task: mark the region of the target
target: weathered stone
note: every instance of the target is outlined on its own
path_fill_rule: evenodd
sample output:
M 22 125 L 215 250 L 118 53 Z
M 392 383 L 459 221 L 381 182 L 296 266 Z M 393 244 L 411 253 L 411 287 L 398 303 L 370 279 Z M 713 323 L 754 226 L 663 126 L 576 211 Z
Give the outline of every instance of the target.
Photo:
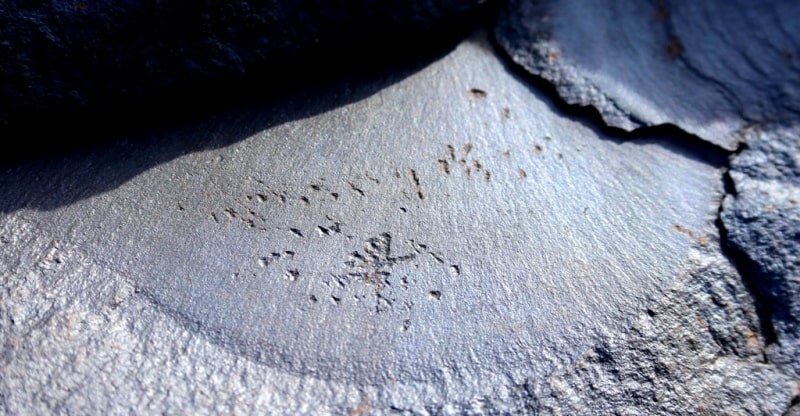
M 561 373 L 553 375 L 546 383 L 531 386 L 532 406 L 540 414 L 637 414 L 660 415 L 721 414 L 782 414 L 797 392 L 798 384 L 794 378 L 766 360 L 765 349 L 769 341 L 763 337 L 755 302 L 736 271 L 721 253 L 717 238 L 713 235 L 705 246 L 699 245 L 690 257 L 690 271 L 678 279 L 663 298 L 649 305 L 629 331 L 601 343 L 582 357 L 576 365 Z
M 569 103 L 595 107 L 609 125 L 627 130 L 669 123 L 729 150 L 735 149 L 742 129 L 754 123 L 800 121 L 800 19 L 800 3 L 792 1 L 648 1 L 644 2 L 532 0 L 511 0 L 502 13 L 495 33 L 499 42 L 514 60 L 533 73 L 553 83 L 562 97 Z
M 349 83 L 218 116 L 186 126 L 4 168 L 0 178 L 0 407 L 4 413 L 105 413 L 127 408 L 149 413 L 516 414 L 776 414 L 797 412 L 800 225 L 798 152 L 796 55 L 777 46 L 798 44 L 791 2 L 726 8 L 719 2 L 591 5 L 550 8 L 555 2 L 511 2 L 496 36 L 526 68 L 554 82 L 567 101 L 596 106 L 609 124 L 628 129 L 670 122 L 700 138 L 675 130 L 655 138 L 653 129 L 629 135 L 572 120 L 505 68 L 482 39 L 471 39 L 439 61 L 410 76 Z M 747 143 L 732 159 L 727 195 L 722 203 L 724 165 L 700 139 L 728 149 Z
M 715 161 L 666 137 L 625 141 L 555 113 L 547 100 L 506 70 L 485 42 L 473 39 L 432 65 L 365 98 L 320 113 L 291 112 L 291 101 L 221 116 L 187 128 L 12 167 L 0 175 L 2 217 L 3 335 L 2 391 L 8 411 L 101 411 L 132 407 L 154 412 L 227 412 L 242 409 L 274 413 L 367 411 L 375 413 L 521 413 L 539 400 L 529 387 L 573 366 L 591 348 L 624 335 L 637 316 L 696 267 L 688 259 L 693 245 L 713 244 L 722 173 Z M 720 350 L 729 355 L 741 351 L 743 363 L 720 364 L 720 372 L 767 385 L 747 403 L 785 400 L 784 376 L 751 368 L 752 350 L 732 328 L 725 331 L 732 344 Z M 370 86 L 348 85 L 339 90 L 344 97 L 361 97 Z M 746 308 L 743 327 L 756 329 Z M 310 96 L 298 100 L 340 100 L 330 96 Z
M 791 17 L 800 13 L 796 2 L 699 2 L 665 1 L 642 3 L 531 1 L 511 1 L 500 18 L 495 36 L 515 61 L 534 74 L 554 84 L 561 97 L 569 103 L 595 107 L 607 124 L 629 130 L 668 123 L 731 151 L 742 145 L 744 150 L 734 157 L 730 174 L 732 189 L 720 213 L 725 247 L 739 268 L 760 312 L 767 361 L 796 380 L 800 370 L 800 333 L 798 328 L 800 281 L 798 269 L 800 217 L 797 205 L 800 180 L 798 126 L 800 122 L 800 63 L 797 52 L 800 45 L 800 25 Z M 564 409 L 568 396 L 581 397 L 588 403 L 616 404 L 632 405 L 631 390 L 609 384 L 590 394 L 575 387 L 593 381 L 592 375 L 575 372 L 565 376 L 573 386 L 568 395 L 555 395 L 553 409 Z M 622 344 L 611 353 L 610 363 L 593 363 L 590 367 L 600 374 L 633 374 L 641 370 L 629 360 L 641 353 L 641 346 Z M 688 412 L 691 407 L 671 409 L 676 412 Z M 659 377 L 661 383 L 673 377 Z
M 774 326 L 774 343 L 769 350 L 769 358 L 800 379 L 800 279 L 800 150 L 800 125 L 790 126 L 754 127 L 746 136 L 748 147 L 733 159 L 730 175 L 736 193 L 726 198 L 722 217 L 728 236 L 728 242 L 735 251 L 751 277 L 749 282 L 762 301 L 762 307 Z

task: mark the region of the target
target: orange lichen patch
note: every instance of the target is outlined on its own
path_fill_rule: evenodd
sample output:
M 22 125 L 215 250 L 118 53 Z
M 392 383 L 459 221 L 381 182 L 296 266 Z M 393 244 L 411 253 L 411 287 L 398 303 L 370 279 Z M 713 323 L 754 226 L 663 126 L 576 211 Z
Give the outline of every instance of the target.
M 684 51 L 684 47 L 682 43 L 678 37 L 672 36 L 666 46 L 666 52 L 669 59 L 674 60 L 678 58 Z
M 84 2 L 78 2 L 75 6 L 75 8 L 80 10 L 82 11 L 86 11 L 88 8 L 88 4 Z
M 456 159 L 455 151 L 455 147 L 451 145 L 447 145 L 448 153 L 449 156 L 451 160 L 455 161 Z
M 761 344 L 758 335 L 750 329 L 748 328 L 747 327 L 745 337 L 746 335 L 748 347 L 749 346 L 753 348 L 759 348 Z
M 548 55 L 548 60 L 551 64 L 555 62 L 560 56 L 560 52 L 558 51 L 551 51 Z
M 408 169 L 408 177 L 415 189 L 417 197 L 421 200 L 425 199 L 422 187 L 417 172 L 413 169 Z
M 678 224 L 673 227 L 674 231 L 675 231 L 685 235 L 692 239 L 697 241 L 700 245 L 705 246 L 710 242 L 706 236 L 696 236 L 694 232 Z
M 450 173 L 450 168 L 449 163 L 448 161 L 444 159 L 440 159 L 439 161 L 438 159 L 438 166 L 439 170 L 442 174 L 449 175 Z
M 357 408 L 350 412 L 350 416 L 360 416 L 364 415 L 369 414 L 370 408 L 369 404 L 370 400 L 370 396 L 365 396 Z
M 695 238 L 694 233 L 690 230 L 685 228 L 678 224 L 676 224 L 673 228 L 675 231 L 686 235 L 693 239 Z

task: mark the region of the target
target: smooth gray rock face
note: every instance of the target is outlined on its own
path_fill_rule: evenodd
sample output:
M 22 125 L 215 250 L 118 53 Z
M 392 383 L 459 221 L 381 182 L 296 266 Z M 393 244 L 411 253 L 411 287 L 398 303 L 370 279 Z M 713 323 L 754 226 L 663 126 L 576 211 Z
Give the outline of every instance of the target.
M 0 178 L 2 201 L 0 274 L 3 284 L 3 400 L 6 411 L 100 410 L 136 405 L 155 412 L 261 410 L 275 412 L 492 413 L 533 411 L 542 391 L 532 387 L 569 368 L 595 344 L 623 337 L 638 314 L 699 267 L 694 247 L 716 248 L 714 222 L 722 192 L 720 168 L 664 137 L 626 143 L 555 113 L 546 100 L 508 72 L 484 41 L 472 39 L 425 69 L 364 99 L 314 115 L 281 114 L 281 105 L 233 114 L 135 143 L 121 143 L 70 158 L 23 164 L 6 170 Z M 754 371 L 749 361 L 758 345 L 742 348 L 746 363 L 720 364 L 720 377 L 732 372 L 765 387 L 753 393 L 751 405 L 788 402 L 789 382 L 770 365 Z M 744 326 L 728 333 L 759 332 L 746 297 L 737 291 L 728 297 L 741 303 Z M 171 145 L 197 142 L 230 144 L 165 159 Z M 261 126 L 269 127 L 231 145 L 229 140 Z M 741 386 L 717 384 L 727 392 L 741 394 Z M 97 190 L 97 180 L 118 185 Z
M 326 67 L 319 73 L 327 73 L 348 61 L 375 57 L 374 44 L 385 44 L 387 48 L 429 37 L 432 32 L 451 27 L 479 4 L 482 0 L 417 0 L 413 1 L 373 0 L 333 1 L 329 0 L 293 1 L 271 0 L 235 1 L 131 0 L 121 1 L 64 1 L 38 2 L 12 0 L 0 2 L 0 126 L 19 117 L 39 114 L 43 112 L 62 113 L 91 107 L 95 109 L 118 105 L 127 100 L 150 98 L 175 90 L 188 94 L 196 88 L 210 94 L 214 83 L 226 83 L 250 75 L 249 88 L 259 84 L 266 91 L 281 88 L 292 67 L 304 62 Z
M 731 246 L 742 256 L 753 276 L 751 283 L 762 299 L 764 307 L 774 326 L 776 340 L 769 350 L 769 356 L 772 361 L 781 365 L 796 377 L 800 378 L 800 295 L 800 156 L 799 147 L 800 127 L 796 126 L 774 126 L 753 129 L 745 136 L 749 147 L 733 159 L 730 175 L 737 193 L 726 198 L 722 217 Z
M 514 60 L 533 73 L 553 83 L 560 94 L 568 103 L 595 107 L 609 125 L 630 131 L 639 127 L 669 123 L 729 150 L 736 149 L 740 130 L 754 123 L 797 121 L 800 117 L 800 19 L 800 3 L 793 1 L 664 1 L 628 2 L 606 1 L 511 0 L 501 14 L 495 34 L 499 42 Z

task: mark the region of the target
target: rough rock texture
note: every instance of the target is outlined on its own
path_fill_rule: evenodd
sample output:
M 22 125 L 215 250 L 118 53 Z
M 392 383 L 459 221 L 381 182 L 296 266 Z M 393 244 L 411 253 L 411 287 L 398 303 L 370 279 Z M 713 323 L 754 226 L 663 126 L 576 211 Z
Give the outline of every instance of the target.
M 26 249 L 13 263 L 2 261 L 2 327 L 3 343 L 0 403 L 5 414 L 62 412 L 67 413 L 123 412 L 132 408 L 138 413 L 188 412 L 203 414 L 227 413 L 410 414 L 576 414 L 782 414 L 796 386 L 772 365 L 763 363 L 763 345 L 753 304 L 731 264 L 713 252 L 719 249 L 713 236 L 705 248 L 693 251 L 688 270 L 663 297 L 642 312 L 630 330 L 597 345 L 570 369 L 558 372 L 546 380 L 529 380 L 499 388 L 494 394 L 455 404 L 431 386 L 401 387 L 391 396 L 368 384 L 354 385 L 273 371 L 214 343 L 160 311 L 125 278 L 83 251 L 54 240 L 48 232 L 18 215 L 6 216 L 0 229 L 0 244 L 4 251 Z
M 614 368 L 628 372 L 664 356 L 670 376 L 653 382 L 675 387 L 664 399 L 676 409 L 707 401 L 732 408 L 708 394 L 722 392 L 750 409 L 786 408 L 794 391 L 785 374 L 759 362 L 761 340 L 751 301 L 740 285 L 729 288 L 713 279 L 735 279 L 735 272 L 718 258 L 714 225 L 722 189 L 721 171 L 714 158 L 662 136 L 626 142 L 556 113 L 545 98 L 505 69 L 484 41 L 471 40 L 423 70 L 362 99 L 316 113 L 281 114 L 293 107 L 287 102 L 223 116 L 182 129 L 7 168 L 0 179 L 2 199 L 2 385 L 3 403 L 8 412 L 91 412 L 134 407 L 156 412 L 268 411 L 272 413 L 361 411 L 379 414 L 522 413 L 564 407 L 563 401 L 546 402 L 558 392 L 530 386 L 549 386 L 599 345 L 614 353 Z M 672 305 L 685 293 L 711 300 L 707 285 L 725 306 L 702 308 L 699 300 Z M 665 306 L 649 329 L 633 322 L 655 302 Z M 671 338 L 692 312 L 710 323 L 685 326 L 685 337 Z M 611 379 L 596 389 L 621 388 Z M 709 260 L 691 250 L 707 246 Z M 741 383 L 721 383 L 718 378 L 730 375 Z M 311 96 L 301 99 L 319 103 L 331 97 Z M 362 96 L 354 86 L 340 94 Z M 185 153 L 188 142 L 204 150 Z
M 800 127 L 796 125 L 789 127 L 755 127 L 746 135 L 747 147 L 733 159 L 730 176 L 736 191 L 725 202 L 722 216 L 731 247 L 737 252 L 751 277 L 749 282 L 760 298 L 764 309 L 774 327 L 774 343 L 768 351 L 770 360 L 782 366 L 796 377 L 800 378 L 800 283 L 800 150 Z
M 736 149 L 740 130 L 753 123 L 797 121 L 800 117 L 800 19 L 800 3 L 793 1 L 650 1 L 632 2 L 577 0 L 511 0 L 501 15 L 496 32 L 497 39 L 515 61 L 533 73 L 553 83 L 567 102 L 596 108 L 609 125 L 629 130 L 639 127 L 671 123 L 690 133 L 730 150 Z
M 764 349 L 767 342 L 762 335 L 755 303 L 745 287 L 740 276 L 721 253 L 715 237 L 706 247 L 699 246 L 691 255 L 691 270 L 682 276 L 663 298 L 649 306 L 628 332 L 597 345 L 569 370 L 552 376 L 547 383 L 532 387 L 533 409 L 546 414 L 633 414 L 663 415 L 690 414 L 758 414 L 779 415 L 785 411 L 798 388 L 797 381 L 766 360 Z
M 333 93 L 295 96 L 180 127 L 53 157 L 4 166 L 0 176 L 0 403 L 3 413 L 115 413 L 538 414 L 795 414 L 798 401 L 798 136 L 790 94 L 795 72 L 777 70 L 759 90 L 693 85 L 694 70 L 675 74 L 674 89 L 693 87 L 700 98 L 664 104 L 663 109 L 701 115 L 716 92 L 749 98 L 742 106 L 721 106 L 722 122 L 691 129 L 686 120 L 675 123 L 701 137 L 680 133 L 627 135 L 570 118 L 501 63 L 486 42 L 472 38 L 439 61 L 406 78 L 340 85 Z M 586 92 L 607 119 L 636 120 L 615 104 L 604 110 L 600 91 L 588 83 L 559 90 Z M 650 5 L 658 24 L 678 28 L 688 5 Z M 732 158 L 724 203 L 722 152 L 699 141 L 734 148 L 733 134 L 748 145 Z M 626 5 L 591 17 L 638 28 Z M 697 62 L 683 58 L 688 47 L 672 42 L 679 68 Z M 723 19 L 763 16 L 744 6 Z M 563 70 L 557 55 L 539 63 Z M 525 16 L 532 16 L 533 3 L 516 3 Z M 780 123 L 748 125 L 774 115 Z M 653 90 L 625 91 L 642 98 Z M 751 52 L 744 40 L 735 46 Z
M 368 386 L 350 387 L 321 382 L 313 378 L 279 374 L 265 375 L 263 367 L 210 343 L 199 333 L 181 326 L 176 321 L 161 313 L 122 276 L 80 250 L 53 239 L 48 232 L 18 217 L 6 217 L 0 229 L 3 253 L 12 248 L 24 247 L 25 253 L 10 264 L 5 256 L 0 273 L 3 297 L 0 328 L 2 343 L 0 390 L 0 412 L 7 414 L 185 413 L 208 414 L 230 413 L 235 414 L 267 413 L 276 414 L 320 413 L 341 414 L 356 409 L 374 393 Z
M 798 126 L 800 79 L 800 26 L 794 16 L 800 13 L 797 2 L 702 2 L 664 1 L 639 3 L 512 0 L 502 14 L 495 33 L 499 43 L 526 70 L 552 83 L 565 102 L 594 107 L 608 125 L 630 130 L 645 126 L 670 123 L 706 141 L 730 150 L 742 148 L 731 160 L 729 193 L 720 211 L 723 253 L 735 263 L 738 273 L 708 251 L 703 266 L 648 316 L 643 316 L 628 335 L 595 348 L 577 365 L 537 390 L 537 408 L 557 413 L 575 413 L 581 411 L 649 413 L 783 413 L 789 404 L 786 397 L 777 401 L 747 401 L 759 392 L 714 392 L 723 380 L 742 387 L 763 376 L 761 394 L 790 384 L 795 404 L 799 394 L 796 385 L 800 371 L 800 209 L 800 132 Z M 742 339 L 750 339 L 751 347 L 741 348 Z M 660 344 L 665 338 L 676 340 L 667 346 Z M 750 335 L 736 338 L 745 327 Z M 719 364 L 732 365 L 722 371 Z
M 350 1 L 315 0 L 302 2 L 274 0 L 238 1 L 191 1 L 175 0 L 153 1 L 132 0 L 122 1 L 60 1 L 45 2 L 14 0 L 0 2 L 0 126 L 18 116 L 44 111 L 61 112 L 90 106 L 95 108 L 113 105 L 118 101 L 152 96 L 170 90 L 197 88 L 209 90 L 209 82 L 231 80 L 253 72 L 264 75 L 250 80 L 277 88 L 284 83 L 285 69 L 301 60 L 325 66 L 324 73 L 348 60 L 376 54 L 367 52 L 373 42 L 391 45 L 416 39 L 457 20 L 482 1 L 423 0 L 407 1 L 366 0 Z M 339 54 L 345 55 L 344 59 L 334 59 Z

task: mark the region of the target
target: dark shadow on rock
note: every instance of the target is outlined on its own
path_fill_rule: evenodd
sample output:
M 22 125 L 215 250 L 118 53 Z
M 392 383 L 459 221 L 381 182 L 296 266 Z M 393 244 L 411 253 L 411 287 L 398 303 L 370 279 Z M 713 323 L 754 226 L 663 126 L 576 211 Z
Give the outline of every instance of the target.
M 25 126 L 24 119 L 37 118 L 45 111 L 57 114 L 71 113 L 87 108 L 117 107 L 122 100 L 145 99 L 163 95 L 164 91 L 186 91 L 192 88 L 208 89 L 208 83 L 230 81 L 251 74 L 261 74 L 311 61 L 320 64 L 323 72 L 359 56 L 369 56 L 393 48 L 392 42 L 411 42 L 464 20 L 476 12 L 482 0 L 308 0 L 304 1 L 276 0 L 191 1 L 181 0 L 72 1 L 33 2 L 24 0 L 0 1 L 0 126 L 17 124 Z M 279 77 L 259 80 L 279 88 L 284 83 Z
M 410 38 L 388 46 L 378 55 L 321 56 L 313 62 L 305 62 L 304 67 L 320 67 L 318 79 L 308 79 L 297 75 L 297 66 L 284 71 L 255 74 L 232 82 L 204 85 L 162 96 L 160 100 L 134 101 L 115 106 L 107 111 L 103 109 L 32 119 L 17 129 L 6 131 L 14 141 L 25 144 L 21 151 L 4 153 L 0 160 L 0 212 L 13 212 L 21 209 L 50 210 L 114 189 L 144 171 L 188 153 L 227 146 L 279 124 L 312 116 L 367 97 L 417 71 L 449 51 L 473 29 L 476 21 L 493 19 L 494 10 L 487 7 L 480 16 L 472 21 L 420 38 Z M 639 144 L 656 144 L 687 157 L 717 166 L 725 165 L 728 155 L 719 148 L 669 125 L 640 129 L 632 133 L 606 125 L 596 108 L 574 106 L 564 101 L 550 83 L 525 71 L 522 67 L 509 61 L 495 44 L 480 41 L 481 46 L 491 50 L 519 81 L 529 86 L 531 92 L 549 104 L 555 113 L 580 121 L 603 137 L 618 143 L 631 140 Z M 275 84 L 274 77 L 280 77 L 283 82 Z
M 312 116 L 365 98 L 415 73 L 453 49 L 469 33 L 470 25 L 461 25 L 422 39 L 405 39 L 402 44 L 388 44 L 381 53 L 368 56 L 323 56 L 313 62 L 304 62 L 306 70 L 310 64 L 320 75 L 315 80 L 300 75 L 298 66 L 282 72 L 262 73 L 233 82 L 198 86 L 164 96 L 159 100 L 137 101 L 114 107 L 109 111 L 98 109 L 60 116 L 40 116 L 42 120 L 31 119 L 16 129 L 6 131 L 7 139 L 26 144 L 16 151 L 6 151 L 0 161 L 0 212 L 10 213 L 21 209 L 50 210 L 114 189 L 144 171 L 189 153 L 228 146 L 276 125 Z M 275 84 L 273 77 L 281 77 L 282 82 Z M 268 82 L 259 82 L 259 78 L 269 78 Z

